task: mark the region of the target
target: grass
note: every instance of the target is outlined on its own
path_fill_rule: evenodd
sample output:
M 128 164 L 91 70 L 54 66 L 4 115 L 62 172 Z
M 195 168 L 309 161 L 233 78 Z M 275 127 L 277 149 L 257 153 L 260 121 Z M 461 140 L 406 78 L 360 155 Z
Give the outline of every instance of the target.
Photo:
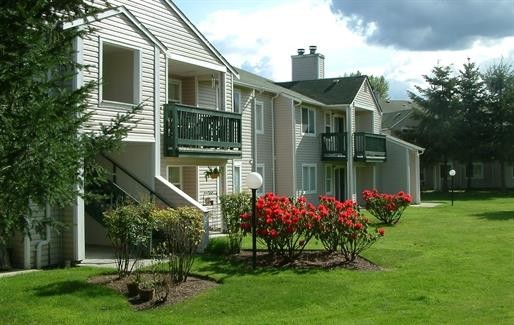
M 386 236 L 363 255 L 386 269 L 382 272 L 361 272 L 337 269 L 331 270 L 291 270 L 259 269 L 254 272 L 237 264 L 229 263 L 220 258 L 204 256 L 197 259 L 194 266 L 195 272 L 211 276 L 223 281 L 222 285 L 186 302 L 165 308 L 142 312 L 133 311 L 125 298 L 108 289 L 85 283 L 87 278 L 103 270 L 84 268 L 38 272 L 9 278 L 0 278 L 0 323 L 90 323 L 99 324 L 115 322 L 132 323 L 181 323 L 209 324 L 256 323 L 263 324 L 290 323 L 401 324 L 424 323 L 498 324 L 514 323 L 514 193 L 455 193 L 455 205 L 451 207 L 447 196 L 433 193 L 426 199 L 441 202 L 441 206 L 433 208 L 408 208 L 398 226 L 386 227 Z

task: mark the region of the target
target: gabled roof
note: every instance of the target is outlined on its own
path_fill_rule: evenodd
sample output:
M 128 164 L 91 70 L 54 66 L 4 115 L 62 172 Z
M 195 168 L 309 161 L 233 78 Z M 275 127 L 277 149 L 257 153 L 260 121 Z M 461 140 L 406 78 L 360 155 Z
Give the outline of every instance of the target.
M 232 66 L 210 42 L 205 37 L 187 17 L 171 0 L 164 1 L 170 6 L 185 23 L 193 32 L 218 59 L 238 78 L 239 78 L 238 72 L 237 72 L 236 68 Z
M 419 110 L 419 106 L 411 101 L 405 100 L 386 100 L 380 99 L 380 105 L 383 111 L 382 124 L 382 129 L 388 129 L 392 128 L 413 114 L 414 110 Z
M 96 15 L 84 18 L 84 19 L 81 18 L 64 24 L 63 27 L 65 29 L 73 28 L 96 21 L 102 20 L 110 17 L 118 15 L 122 15 L 126 17 L 133 25 L 153 43 L 158 46 L 161 51 L 165 53 L 168 51 L 168 48 L 155 36 L 125 7 L 120 5 L 119 7 L 108 9 Z
M 348 105 L 352 103 L 367 77 L 365 76 L 357 76 L 355 77 L 345 77 L 297 81 L 283 82 L 275 83 L 278 85 L 302 94 L 323 103 L 327 105 Z
M 386 139 L 409 149 L 418 151 L 422 153 L 425 151 L 425 148 L 423 148 L 411 143 L 398 138 L 390 135 L 386 135 Z
M 309 97 L 289 89 L 282 87 L 270 80 L 260 76 L 241 69 L 237 68 L 240 78 L 239 80 L 234 80 L 234 84 L 244 87 L 251 88 L 268 92 L 276 94 L 281 94 L 298 101 L 301 101 L 305 103 L 321 106 L 324 106 L 324 104 Z

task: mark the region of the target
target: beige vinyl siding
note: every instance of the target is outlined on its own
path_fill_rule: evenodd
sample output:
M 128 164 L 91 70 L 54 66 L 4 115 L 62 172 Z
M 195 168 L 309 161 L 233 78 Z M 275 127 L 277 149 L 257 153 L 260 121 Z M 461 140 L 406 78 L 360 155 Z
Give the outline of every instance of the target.
M 165 0 L 150 0 L 144 1 L 122 0 L 114 0 L 110 3 L 114 5 L 123 5 L 154 35 L 169 49 L 171 53 L 198 60 L 220 64 L 220 62 L 186 24 L 171 8 Z
M 316 164 L 316 189 L 318 193 L 322 189 L 323 184 L 322 175 L 321 152 L 320 135 L 324 129 L 324 111 L 311 106 L 304 106 L 301 107 L 305 107 L 310 108 L 315 110 L 315 124 L 316 132 L 315 136 L 302 134 L 302 127 L 301 123 L 302 119 L 300 106 L 295 108 L 295 117 L 296 159 L 296 187 L 295 191 L 302 191 L 303 182 L 302 173 L 302 164 Z M 306 196 L 309 202 L 318 202 L 318 194 L 314 193 L 315 194 L 307 194 Z
M 252 166 L 250 163 L 253 158 L 252 149 L 253 130 L 252 117 L 253 106 L 254 100 L 253 101 L 252 91 L 248 89 L 241 89 L 241 99 L 242 121 L 242 155 L 241 160 L 242 190 L 248 190 L 246 183 L 246 177 L 252 170 Z
M 216 99 L 216 88 L 212 88 L 212 83 L 209 79 L 209 81 L 201 80 L 203 81 L 198 81 L 198 103 L 197 103 L 199 107 L 206 108 L 216 109 L 217 108 Z
M 294 140 L 295 124 L 295 120 L 294 109 L 292 100 L 283 96 L 279 96 L 275 100 L 274 108 L 275 122 L 276 167 L 275 173 L 276 177 L 276 193 L 282 195 L 291 196 L 295 194 L 294 169 L 295 144 Z
M 364 132 L 373 133 L 374 129 L 373 128 L 373 112 L 367 111 L 356 111 L 355 114 L 355 132 Z
M 229 72 L 228 72 L 224 74 L 225 78 L 224 77 L 225 85 L 224 91 L 225 97 L 225 110 L 228 111 L 233 111 L 233 80 L 234 76 Z
M 188 77 L 182 79 L 182 103 L 186 105 L 190 105 L 192 106 L 196 105 L 196 81 L 194 77 Z
M 133 130 L 129 132 L 129 136 L 133 136 L 150 140 L 154 138 L 153 128 L 154 122 L 153 96 L 154 86 L 154 45 L 148 40 L 136 29 L 132 25 L 126 18 L 119 16 L 115 16 L 91 24 L 97 29 L 94 34 L 85 37 L 84 42 L 84 63 L 90 67 L 84 71 L 84 82 L 97 81 L 101 78 L 99 69 L 102 59 L 99 57 L 101 44 L 100 40 L 115 44 L 122 45 L 139 50 L 139 60 L 140 82 L 139 87 L 140 96 L 140 100 L 144 102 L 142 111 L 138 112 L 135 117 L 138 121 Z M 101 123 L 108 124 L 119 113 L 123 113 L 127 111 L 128 107 L 121 107 L 110 104 L 102 104 L 99 108 L 98 104 L 100 87 L 97 91 L 93 91 L 90 96 L 90 106 L 93 112 L 91 119 L 91 129 L 98 130 Z
M 381 133 L 381 122 L 382 118 L 381 113 L 377 110 L 373 112 L 373 133 L 377 134 Z
M 272 99 L 270 94 L 258 94 L 255 99 L 263 103 L 263 134 L 256 134 L 256 164 L 264 164 L 264 192 L 273 192 L 273 164 L 272 149 L 273 145 L 272 140 L 272 134 L 273 130 L 272 121 Z
M 366 82 L 363 82 L 354 100 L 355 105 L 360 108 L 363 108 L 369 110 L 375 110 L 377 109 L 374 101 L 372 95 L 370 87 L 368 86 Z

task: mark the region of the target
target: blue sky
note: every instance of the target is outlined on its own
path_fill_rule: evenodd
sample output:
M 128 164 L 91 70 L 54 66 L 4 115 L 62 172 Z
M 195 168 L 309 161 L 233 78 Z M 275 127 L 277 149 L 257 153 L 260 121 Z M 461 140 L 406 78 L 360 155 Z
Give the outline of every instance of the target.
M 222 0 L 176 0 L 175 3 L 199 29 L 233 65 L 264 76 L 276 81 L 286 81 L 291 79 L 291 69 L 290 56 L 295 54 L 297 49 L 317 45 L 319 52 L 325 55 L 325 77 L 336 77 L 358 70 L 366 74 L 383 75 L 390 81 L 392 99 L 407 99 L 406 89 L 413 90 L 414 85 L 423 85 L 422 74 L 428 74 L 436 64 L 453 64 L 457 72 L 469 58 L 484 68 L 501 58 L 512 64 L 514 60 L 514 0 L 389 0 L 385 1 L 369 0 L 284 0 L 280 1 L 262 0 L 242 0 L 238 1 Z

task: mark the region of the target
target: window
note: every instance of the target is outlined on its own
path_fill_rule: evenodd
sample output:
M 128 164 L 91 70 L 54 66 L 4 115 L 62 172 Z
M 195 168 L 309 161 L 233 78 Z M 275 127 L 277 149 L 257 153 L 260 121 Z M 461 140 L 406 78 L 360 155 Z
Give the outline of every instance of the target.
M 237 193 L 241 192 L 241 164 L 239 161 L 238 163 L 234 163 L 233 170 L 233 193 Z
M 265 194 L 265 171 L 264 164 L 257 164 L 256 167 L 256 172 L 260 174 L 261 175 L 263 180 L 262 185 L 261 187 L 257 189 L 256 193 L 259 195 L 261 195 Z
M 261 102 L 256 102 L 255 117 L 255 124 L 256 132 L 259 134 L 263 134 L 264 132 L 264 119 L 263 115 L 264 115 L 263 103 Z
M 326 133 L 330 133 L 331 131 L 331 115 L 330 113 L 326 113 L 324 114 L 325 118 L 325 131 Z
M 182 189 L 182 167 L 180 166 L 168 166 L 167 169 L 167 178 L 170 183 L 174 185 L 180 189 Z
M 312 109 L 306 108 L 302 108 L 302 133 L 305 134 L 310 134 L 314 135 L 315 133 L 315 111 Z
M 482 179 L 484 178 L 483 171 L 483 164 L 478 162 L 479 163 L 472 163 L 472 168 L 469 172 L 468 169 L 466 166 L 466 176 L 475 179 Z
M 237 113 L 240 113 L 241 111 L 241 94 L 240 90 L 238 90 L 234 89 L 233 96 L 233 111 Z
M 101 55 L 102 59 L 100 69 L 101 80 L 100 93 L 101 101 L 106 101 L 131 104 L 136 104 L 139 102 L 140 66 L 140 52 L 134 49 L 108 43 L 102 41 L 101 46 Z
M 173 102 L 180 103 L 182 102 L 181 98 L 182 92 L 182 82 L 181 80 L 173 79 L 169 79 L 168 88 L 168 102 Z
M 317 189 L 316 188 L 316 165 L 314 164 L 303 164 L 302 167 L 302 190 L 307 194 L 311 194 L 316 193 Z
M 325 168 L 325 193 L 327 194 L 331 194 L 332 192 L 332 166 L 328 165 L 326 165 Z

